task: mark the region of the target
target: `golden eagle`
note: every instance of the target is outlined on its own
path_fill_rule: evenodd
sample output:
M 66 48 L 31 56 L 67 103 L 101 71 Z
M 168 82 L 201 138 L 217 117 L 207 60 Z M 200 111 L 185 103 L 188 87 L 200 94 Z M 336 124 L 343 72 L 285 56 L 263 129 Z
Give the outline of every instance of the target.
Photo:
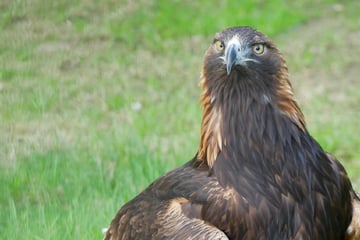
M 349 227 L 353 213 L 353 207 L 358 201 L 344 168 L 335 158 L 325 152 L 307 131 L 303 115 L 294 97 L 285 61 L 274 44 L 262 33 L 250 27 L 232 27 L 217 33 L 205 55 L 201 76 L 201 104 L 203 108 L 203 114 L 199 149 L 195 157 L 184 165 L 173 170 L 158 179 L 136 197 L 120 208 L 105 235 L 105 240 L 162 239 L 258 239 L 308 239 L 325 240 L 350 238 L 356 235 L 356 225 Z

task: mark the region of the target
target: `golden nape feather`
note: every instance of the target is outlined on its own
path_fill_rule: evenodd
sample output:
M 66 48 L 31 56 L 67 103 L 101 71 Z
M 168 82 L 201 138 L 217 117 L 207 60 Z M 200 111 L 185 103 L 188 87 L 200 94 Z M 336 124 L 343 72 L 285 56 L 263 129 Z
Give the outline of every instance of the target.
M 202 120 L 202 124 L 200 140 L 200 146 L 198 151 L 197 158 L 202 161 L 206 161 L 206 164 L 210 167 L 212 167 L 216 158 L 222 147 L 227 142 L 223 142 L 223 136 L 221 135 L 222 123 L 221 114 L 220 109 L 214 108 L 212 105 L 214 100 L 207 91 L 204 79 L 203 79 L 200 84 L 203 90 L 203 92 L 200 100 L 204 110 Z
M 201 77 L 202 92 L 200 101 L 203 111 L 198 152 L 192 160 L 160 177 L 141 193 L 121 207 L 111 223 L 105 235 L 105 240 L 164 239 L 227 239 L 231 240 L 264 239 L 315 239 L 320 240 L 359 239 L 360 227 L 360 202 L 342 165 L 333 157 L 326 153 L 306 129 L 304 117 L 294 97 L 285 60 L 270 39 L 260 32 L 250 27 L 232 27 L 217 33 L 205 54 Z

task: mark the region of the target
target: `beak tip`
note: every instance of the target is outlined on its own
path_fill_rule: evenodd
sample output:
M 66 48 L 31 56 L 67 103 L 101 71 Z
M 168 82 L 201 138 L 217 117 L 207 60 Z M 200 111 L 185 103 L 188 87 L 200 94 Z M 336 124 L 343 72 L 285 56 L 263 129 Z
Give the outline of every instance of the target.
M 231 72 L 231 66 L 227 65 L 227 75 L 229 76 Z

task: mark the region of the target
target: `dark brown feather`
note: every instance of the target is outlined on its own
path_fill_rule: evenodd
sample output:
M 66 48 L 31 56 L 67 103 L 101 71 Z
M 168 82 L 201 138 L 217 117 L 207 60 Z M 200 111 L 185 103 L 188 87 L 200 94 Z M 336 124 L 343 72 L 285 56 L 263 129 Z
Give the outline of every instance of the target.
M 206 52 L 201 77 L 203 116 L 198 154 L 193 160 L 161 177 L 136 197 L 121 208 L 113 220 L 105 237 L 106 240 L 135 239 L 317 239 L 343 239 L 352 216 L 352 201 L 358 201 L 344 169 L 336 159 L 326 154 L 316 141 L 310 136 L 306 129 L 304 118 L 295 100 L 285 61 L 273 43 L 263 34 L 251 28 L 245 27 L 229 28 L 215 35 L 214 43 L 221 41 L 225 46 L 233 39 L 239 42 L 249 60 L 233 67 L 230 73 L 224 62 L 226 53 L 212 44 Z M 251 53 L 252 45 L 261 43 L 266 47 L 266 52 L 258 56 Z M 351 237 L 353 232 L 348 231 L 346 237 Z

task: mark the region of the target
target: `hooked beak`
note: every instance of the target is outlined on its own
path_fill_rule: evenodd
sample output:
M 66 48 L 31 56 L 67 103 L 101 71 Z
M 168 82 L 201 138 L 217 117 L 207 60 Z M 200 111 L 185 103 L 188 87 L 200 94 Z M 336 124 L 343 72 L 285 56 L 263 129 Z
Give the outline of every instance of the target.
M 225 55 L 224 59 L 226 64 L 227 74 L 230 75 L 232 70 L 234 67 L 234 65 L 238 65 L 247 66 L 247 63 L 250 62 L 256 63 L 260 63 L 258 60 L 248 56 L 252 55 L 251 54 L 251 50 L 247 47 L 242 45 L 237 37 L 233 37 L 229 42 L 225 50 Z
M 241 50 L 241 46 L 238 40 L 236 39 L 232 39 L 229 43 L 225 50 L 225 56 L 227 73 L 229 76 L 234 65 L 243 63 L 241 62 L 242 58 L 243 58 Z

